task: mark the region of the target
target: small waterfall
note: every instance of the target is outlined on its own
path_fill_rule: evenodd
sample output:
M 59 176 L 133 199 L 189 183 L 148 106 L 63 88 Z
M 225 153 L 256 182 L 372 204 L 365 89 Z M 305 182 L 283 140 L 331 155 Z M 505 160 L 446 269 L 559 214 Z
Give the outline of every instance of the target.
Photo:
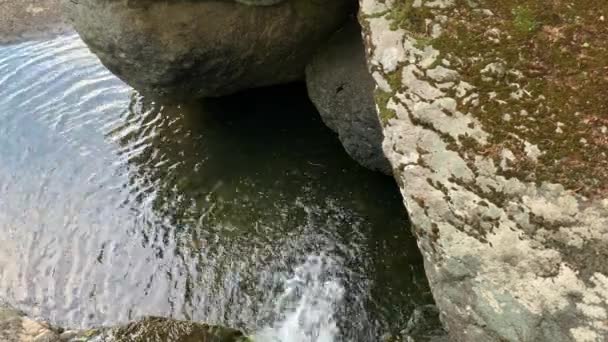
M 276 299 L 274 311 L 279 314 L 277 321 L 271 326 L 264 329 L 254 335 L 254 341 L 285 342 L 332 342 L 336 340 L 339 333 L 335 317 L 336 309 L 343 298 L 344 288 L 339 279 L 334 276 L 337 264 L 332 258 L 324 255 L 309 256 L 306 261 L 295 269 L 292 277 L 284 280 L 284 292 Z

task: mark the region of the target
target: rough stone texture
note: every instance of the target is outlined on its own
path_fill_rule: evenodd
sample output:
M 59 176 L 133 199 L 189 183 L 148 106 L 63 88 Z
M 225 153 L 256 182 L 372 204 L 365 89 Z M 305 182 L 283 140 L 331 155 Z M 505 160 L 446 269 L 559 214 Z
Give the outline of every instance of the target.
M 48 325 L 47 324 L 38 322 L 26 317 L 20 312 L 0 303 L 0 341 L 5 342 L 60 342 L 60 337 L 59 332 L 55 330 Z
M 338 32 L 320 49 L 306 69 L 306 79 L 309 95 L 319 112 L 325 124 L 338 134 L 344 148 L 351 157 L 362 165 L 370 169 L 380 171 L 387 174 L 391 174 L 392 170 L 382 150 L 383 135 L 376 111 L 373 93 L 375 84 L 366 67 L 365 53 L 359 25 L 351 22 Z
M 443 321 L 453 341 L 608 341 L 608 175 L 608 98 L 600 95 L 608 86 L 608 46 L 608 2 L 588 1 L 577 2 L 530 0 L 479 1 L 449 0 L 411 0 L 395 1 L 361 0 L 360 21 L 364 27 L 370 70 L 377 83 L 376 99 L 385 134 L 384 150 L 391 163 L 405 199 L 424 259 L 426 270 Z
M 0 44 L 10 43 L 22 40 L 42 38 L 65 32 L 69 29 L 64 20 L 60 10 L 59 0 L 0 0 Z
M 165 342 L 253 342 L 240 331 L 234 329 L 192 322 L 153 317 L 147 318 L 118 327 L 80 330 L 65 330 L 53 327 L 46 323 L 34 320 L 25 316 L 22 312 L 15 310 L 0 302 L 0 341 L 5 342 L 148 342 L 152 341 Z
M 321 2 L 310 0 L 290 0 L 271 6 L 250 6 L 227 0 L 219 1 L 81 0 L 77 1 L 63 0 L 68 14 L 79 34 L 106 67 L 133 87 L 145 93 L 150 93 L 177 99 L 224 95 L 245 89 L 289 82 L 303 78 L 306 64 L 317 47 L 341 26 L 352 11 L 353 0 L 340 0 Z
M 141 321 L 131 323 L 123 327 L 116 328 L 103 335 L 107 339 L 118 342 L 146 342 L 150 341 L 177 342 L 252 342 L 250 338 L 244 336 L 242 332 L 233 329 L 191 322 L 174 320 L 162 318 L 147 318 Z

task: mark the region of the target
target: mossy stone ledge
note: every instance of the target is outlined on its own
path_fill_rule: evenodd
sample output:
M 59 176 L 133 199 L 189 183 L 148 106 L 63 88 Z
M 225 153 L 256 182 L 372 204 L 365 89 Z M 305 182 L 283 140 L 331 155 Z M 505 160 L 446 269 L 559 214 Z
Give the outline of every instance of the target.
M 404 197 L 425 261 L 426 272 L 445 325 L 453 341 L 608 341 L 608 97 L 602 95 L 608 88 L 608 3 L 596 1 L 497 0 L 413 0 L 395 1 L 361 0 L 360 20 L 364 30 L 370 71 L 376 82 L 376 102 L 385 137 L 383 145 Z

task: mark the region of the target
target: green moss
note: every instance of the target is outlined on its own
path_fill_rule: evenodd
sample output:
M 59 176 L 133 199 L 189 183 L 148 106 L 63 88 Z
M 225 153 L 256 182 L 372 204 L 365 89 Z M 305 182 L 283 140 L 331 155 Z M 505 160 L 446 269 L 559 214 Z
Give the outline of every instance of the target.
M 405 29 L 411 31 L 411 32 L 426 33 L 426 24 L 425 20 L 430 13 L 429 9 L 425 7 L 414 8 L 414 0 L 402 0 L 400 1 L 396 1 L 393 7 L 386 17 L 390 22 L 390 30 Z
M 401 2 L 396 3 L 394 7 L 390 12 L 387 17 L 391 22 L 390 26 L 391 30 L 396 30 L 406 25 L 409 21 L 409 15 L 412 9 L 413 1 L 409 0 L 406 0 Z
M 386 125 L 390 120 L 397 117 L 396 112 L 393 110 L 388 108 L 388 104 L 394 93 L 385 92 L 377 88 L 374 93 L 376 103 L 378 107 L 379 115 L 381 121 L 383 125 Z
M 523 6 L 516 6 L 512 11 L 513 17 L 513 24 L 516 30 L 521 33 L 532 33 L 540 27 L 540 23 L 537 19 L 534 13 L 530 8 Z
M 403 70 L 403 66 L 399 66 L 394 71 L 385 74 L 385 78 L 387 82 L 390 86 L 392 90 L 396 90 L 401 88 L 401 83 Z
M 481 107 L 470 103 L 459 103 L 459 110 L 473 115 L 490 135 L 489 144 L 482 146 L 472 139 L 464 136 L 450 144 L 450 148 L 465 156 L 484 155 L 500 163 L 502 150 L 508 148 L 516 155 L 508 170 L 500 171 L 507 177 L 515 177 L 523 181 L 561 183 L 569 189 L 590 197 L 608 193 L 608 140 L 601 127 L 608 127 L 608 98 L 600 96 L 608 86 L 604 71 L 608 69 L 608 26 L 598 22 L 598 18 L 608 17 L 608 2 L 587 1 L 571 3 L 560 1 L 548 2 L 540 0 L 501 0 L 484 3 L 484 9 L 491 11 L 493 15 L 486 15 L 483 11 L 463 10 L 469 7 L 466 0 L 455 0 L 460 11 L 450 11 L 447 22 L 442 23 L 443 33 L 439 38 L 429 38 L 426 19 L 434 20 L 444 9 L 413 8 L 413 0 L 396 1 L 386 17 L 391 22 L 391 29 L 405 29 L 416 41 L 415 46 L 420 49 L 430 45 L 442 52 L 442 59 L 459 58 L 452 61 L 463 79 L 474 86 Z M 381 121 L 385 124 L 397 114 L 386 107 L 394 93 L 376 92 Z M 490 62 L 505 64 L 506 73 L 497 78 L 481 72 Z M 401 88 L 401 69 L 384 76 L 394 92 Z M 527 157 L 523 140 L 537 146 L 543 153 L 536 162 Z M 488 27 L 499 33 L 494 36 L 488 32 Z M 557 122 L 563 134 L 556 133 Z M 510 120 L 504 120 L 505 113 L 511 116 Z
M 444 34 L 430 42 L 422 40 L 421 45 L 429 43 L 444 54 L 459 56 L 458 70 L 462 78 L 474 86 L 482 106 L 460 103 L 460 110 L 470 113 L 477 118 L 491 135 L 488 146 L 481 146 L 468 139 L 460 139 L 460 144 L 454 144 L 450 147 L 458 151 L 471 151 L 491 157 L 500 163 L 500 151 L 507 147 L 515 154 L 516 160 L 509 170 L 503 170 L 505 176 L 518 178 L 525 181 L 557 182 L 586 196 L 594 196 L 608 193 L 608 139 L 599 132 L 602 126 L 608 126 L 608 98 L 598 96 L 608 87 L 608 78 L 602 76 L 608 68 L 608 61 L 605 57 L 608 50 L 608 25 L 598 25 L 598 17 L 608 15 L 608 2 L 580 2 L 569 4 L 560 1 L 549 3 L 539 0 L 501 0 L 484 5 L 495 15 L 486 16 L 474 11 L 462 11 L 452 16 L 443 26 Z M 507 71 L 504 77 L 489 79 L 480 72 L 489 64 L 498 61 L 504 63 Z M 522 140 L 538 146 L 543 153 L 535 163 L 525 155 Z M 494 42 L 488 39 L 488 27 L 494 28 L 499 34 Z M 520 89 L 524 92 L 519 99 L 512 96 Z M 564 133 L 556 134 L 557 122 Z M 510 114 L 511 120 L 504 120 L 504 114 Z
M 414 45 L 417 48 L 422 50 L 423 49 L 427 46 L 432 45 L 433 41 L 434 40 L 430 37 L 426 36 L 420 36 L 416 38 L 416 41 Z

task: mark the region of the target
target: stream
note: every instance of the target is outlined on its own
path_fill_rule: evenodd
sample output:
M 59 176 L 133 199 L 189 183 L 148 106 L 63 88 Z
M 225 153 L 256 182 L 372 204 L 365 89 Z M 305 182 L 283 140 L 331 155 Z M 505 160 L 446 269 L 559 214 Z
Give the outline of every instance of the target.
M 305 86 L 298 84 L 252 91 L 224 98 L 169 105 L 139 95 L 105 69 L 75 34 L 0 47 L 0 298 L 32 315 L 62 326 L 78 328 L 114 325 L 151 315 L 208 322 L 242 329 L 260 341 L 294 342 L 375 341 L 404 330 L 413 313 L 433 303 L 416 242 L 409 231 L 407 218 L 397 186 L 391 178 L 363 169 L 347 156 L 334 133 L 326 128 L 306 96 Z

